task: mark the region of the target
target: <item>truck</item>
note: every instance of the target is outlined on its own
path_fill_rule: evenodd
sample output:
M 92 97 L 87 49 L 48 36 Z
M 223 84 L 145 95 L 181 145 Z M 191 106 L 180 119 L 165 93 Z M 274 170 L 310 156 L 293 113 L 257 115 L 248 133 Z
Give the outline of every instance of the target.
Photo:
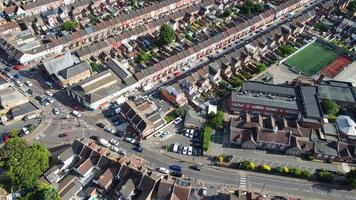
M 109 141 L 106 140 L 102 138 L 100 138 L 99 141 L 100 144 L 105 147 L 110 148 L 111 145 L 110 145 Z

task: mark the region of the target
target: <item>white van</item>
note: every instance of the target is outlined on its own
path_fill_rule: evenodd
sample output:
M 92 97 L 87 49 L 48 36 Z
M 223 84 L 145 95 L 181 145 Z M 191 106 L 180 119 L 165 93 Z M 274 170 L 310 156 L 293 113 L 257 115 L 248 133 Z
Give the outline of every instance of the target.
M 178 150 L 178 148 L 179 144 L 177 143 L 176 142 L 173 146 L 173 152 L 177 152 Z
M 100 138 L 99 141 L 100 144 L 105 147 L 110 148 L 111 145 L 110 145 L 109 141 L 108 141 L 104 139 Z

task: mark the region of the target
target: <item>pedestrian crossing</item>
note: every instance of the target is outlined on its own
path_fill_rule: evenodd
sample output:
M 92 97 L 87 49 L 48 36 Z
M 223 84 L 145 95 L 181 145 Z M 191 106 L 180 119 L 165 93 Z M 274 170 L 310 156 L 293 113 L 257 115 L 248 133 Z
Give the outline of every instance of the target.
M 247 175 L 245 174 L 240 174 L 239 177 L 239 188 L 242 190 L 247 190 Z

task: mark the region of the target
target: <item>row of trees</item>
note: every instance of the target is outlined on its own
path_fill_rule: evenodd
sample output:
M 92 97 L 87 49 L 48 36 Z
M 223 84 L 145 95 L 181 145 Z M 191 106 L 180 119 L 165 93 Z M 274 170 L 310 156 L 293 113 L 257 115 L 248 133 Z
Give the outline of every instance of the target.
M 58 195 L 55 189 L 49 186 L 44 184 L 40 184 L 38 181 L 39 178 L 49 166 L 50 152 L 41 144 L 37 144 L 30 145 L 23 139 L 15 135 L 0 149 L 0 167 L 5 168 L 7 177 L 11 182 L 12 188 L 16 188 L 23 189 L 27 192 L 22 199 L 51 200 L 58 199 Z

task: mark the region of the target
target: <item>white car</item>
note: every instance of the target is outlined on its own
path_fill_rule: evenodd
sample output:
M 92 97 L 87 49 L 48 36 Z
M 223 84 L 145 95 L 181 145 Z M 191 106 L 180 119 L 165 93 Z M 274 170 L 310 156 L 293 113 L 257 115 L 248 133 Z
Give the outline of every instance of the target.
M 189 133 L 189 136 L 188 137 L 192 139 L 193 137 L 193 133 Z
M 25 80 L 25 83 L 28 87 L 32 87 L 33 85 L 31 82 L 27 80 L 26 82 Z
M 51 97 L 53 96 L 53 93 L 49 91 L 45 91 L 45 94 Z
M 53 103 L 54 102 L 53 98 L 49 97 L 48 96 L 47 100 L 49 103 Z
M 187 154 L 191 156 L 192 154 L 192 150 L 193 150 L 192 146 L 189 146 L 188 149 L 188 153 Z
M 202 189 L 202 194 L 203 196 L 207 195 L 207 189 L 208 188 L 204 187 Z
M 124 156 L 128 155 L 127 154 L 127 151 L 125 149 L 119 148 L 118 153 Z
M 74 110 L 70 113 L 73 113 L 71 114 L 78 118 L 81 117 L 81 113 L 77 112 L 79 111 Z
M 107 127 L 105 127 L 104 130 L 108 132 L 113 134 L 114 133 L 116 132 L 111 128 Z
M 25 127 L 24 126 L 21 130 L 22 133 L 26 135 L 30 134 L 30 131 Z
M 178 124 L 183 121 L 182 120 L 182 119 L 183 118 L 179 117 L 174 120 L 174 124 Z
M 154 134 L 154 137 L 159 137 L 163 132 L 162 131 L 158 131 L 158 132 Z
M 183 149 L 182 154 L 186 155 L 188 150 L 188 147 L 186 145 Z
M 16 79 L 15 84 L 20 87 L 23 86 L 23 83 L 17 80 Z
M 190 129 L 190 134 L 194 134 L 194 129 Z
M 187 129 L 184 134 L 184 136 L 189 137 L 190 130 L 188 129 Z
M 119 150 L 120 149 L 116 146 L 112 145 L 110 148 L 110 150 L 115 151 L 113 152 L 118 152 Z
M 159 170 L 158 171 L 164 174 L 169 174 L 169 170 L 167 168 L 161 167 L 157 169 Z
M 128 138 L 124 138 L 124 142 L 125 141 L 132 144 L 136 142 L 136 140 L 132 138 L 126 137 Z
M 54 114 L 57 115 L 59 114 L 59 109 L 58 108 L 54 108 L 53 111 Z
M 114 139 L 112 139 L 111 138 L 110 143 L 116 146 L 120 145 L 119 144 L 119 142 Z

